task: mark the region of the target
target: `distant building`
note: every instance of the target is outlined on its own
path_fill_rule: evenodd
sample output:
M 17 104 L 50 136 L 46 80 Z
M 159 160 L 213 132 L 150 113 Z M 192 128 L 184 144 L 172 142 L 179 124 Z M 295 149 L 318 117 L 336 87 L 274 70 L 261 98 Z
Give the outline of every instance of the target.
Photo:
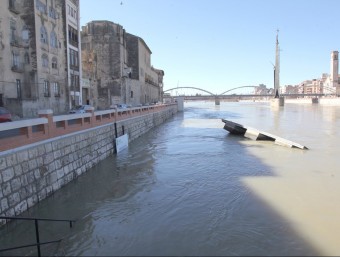
M 285 85 L 282 90 L 282 93 L 285 94 L 298 94 L 299 92 L 298 87 L 293 85 Z
M 306 80 L 301 83 L 300 82 L 299 88 L 299 92 L 303 94 L 322 94 L 323 92 L 322 81 L 319 79 L 314 79 L 312 80 Z
M 0 88 L 0 106 L 5 106 L 15 115 L 21 117 L 36 117 L 39 109 L 52 109 L 55 114 L 66 113 L 72 104 L 79 104 L 80 98 L 78 98 L 80 90 L 79 81 L 81 75 L 79 67 L 78 38 L 79 31 L 78 27 L 79 21 L 79 0 L 27 0 L 23 1 L 15 0 L 3 1 L 0 11 L 0 73 L 1 77 Z
M 161 70 L 157 69 L 152 66 L 151 69 L 157 73 L 158 79 L 159 92 L 158 101 L 163 101 L 163 89 L 164 87 L 163 78 L 165 74 L 163 70 Z
M 331 55 L 330 74 L 323 73 L 321 78 L 318 79 L 306 80 L 295 86 L 295 90 L 291 85 L 289 91 L 295 91 L 301 94 L 323 94 L 340 95 L 340 87 L 339 72 L 338 51 L 331 51 Z
M 254 94 L 258 95 L 262 95 L 269 94 L 269 92 L 268 94 L 269 90 L 266 85 L 262 84 L 259 84 L 259 86 L 255 87 L 254 92 Z
M 163 86 L 163 80 L 164 72 L 160 70 L 154 69 L 151 65 L 151 51 L 144 41 L 139 37 L 126 33 L 124 29 L 121 25 L 108 21 L 92 21 L 82 27 L 81 37 L 82 41 L 83 92 L 83 96 L 87 98 L 90 104 L 99 109 L 106 109 L 113 105 L 125 103 L 132 106 L 155 102 L 161 100 L 161 90 Z
M 340 93 L 339 72 L 339 63 L 338 58 L 339 54 L 338 51 L 332 51 L 331 54 L 330 75 L 323 73 L 321 79 L 319 79 L 319 84 L 320 88 L 322 88 L 323 93 L 328 94 L 332 94 L 336 93 L 338 96 Z

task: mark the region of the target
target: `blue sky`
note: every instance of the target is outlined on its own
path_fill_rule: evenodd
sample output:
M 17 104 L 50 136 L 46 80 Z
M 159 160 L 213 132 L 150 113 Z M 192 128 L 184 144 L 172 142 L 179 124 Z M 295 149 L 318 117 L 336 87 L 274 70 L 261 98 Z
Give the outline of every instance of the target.
M 335 0 L 220 0 L 80 0 L 80 8 L 81 26 L 93 20 L 108 20 L 122 25 L 127 32 L 142 37 L 152 51 L 151 62 L 155 68 L 161 69 L 165 71 L 164 84 L 164 90 L 179 86 L 199 87 L 217 94 L 235 87 L 263 84 L 273 88 L 273 67 L 271 63 L 275 63 L 275 50 L 276 30 L 279 29 L 279 38 L 281 50 L 281 85 L 297 84 L 307 79 L 320 78 L 321 74 L 330 72 L 330 53 L 334 50 L 340 50 L 340 28 L 339 23 L 340 11 L 340 0 Z

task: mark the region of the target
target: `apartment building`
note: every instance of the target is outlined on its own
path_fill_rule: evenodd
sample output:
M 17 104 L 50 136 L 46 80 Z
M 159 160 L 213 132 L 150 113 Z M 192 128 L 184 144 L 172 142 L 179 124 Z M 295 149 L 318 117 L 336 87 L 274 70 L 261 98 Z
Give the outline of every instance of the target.
M 330 70 L 330 74 L 326 73 L 322 74 L 321 78 L 316 79 L 306 80 L 295 86 L 285 86 L 285 93 L 314 94 L 336 95 L 340 96 L 340 90 L 339 67 L 339 61 L 338 59 L 339 55 L 339 51 L 332 51 L 331 53 Z
M 69 93 L 69 108 L 71 108 L 78 105 L 85 104 L 85 99 L 82 98 L 82 85 L 81 81 L 82 75 L 81 49 L 80 32 L 80 13 L 79 0 L 58 0 L 63 2 L 64 24 L 66 44 L 66 48 L 67 62 L 66 66 L 67 72 L 67 86 Z
M 142 104 L 149 104 L 161 100 L 164 71 L 153 68 L 151 64 L 151 51 L 144 41 L 139 37 L 126 33 L 125 29 L 120 25 L 109 21 L 92 21 L 82 27 L 81 35 L 82 49 L 82 58 L 83 76 L 82 80 L 83 86 L 83 96 L 88 98 L 88 103 L 99 109 L 106 109 L 113 105 L 124 104 L 134 106 Z
M 52 109 L 55 114 L 66 113 L 72 106 L 81 103 L 80 89 L 81 65 L 79 59 L 79 0 L 3 0 L 0 10 L 0 74 L 2 78 L 0 85 L 0 106 L 5 106 L 16 116 L 22 118 L 36 117 L 39 110 L 44 109 Z

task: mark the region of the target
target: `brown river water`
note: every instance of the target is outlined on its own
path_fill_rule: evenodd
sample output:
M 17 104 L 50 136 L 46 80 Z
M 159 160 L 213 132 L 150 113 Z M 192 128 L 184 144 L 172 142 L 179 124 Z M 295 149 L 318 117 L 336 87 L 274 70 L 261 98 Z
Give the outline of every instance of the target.
M 72 229 L 66 224 L 40 223 L 41 241 L 63 238 L 61 243 L 42 247 L 42 255 L 92 256 L 133 255 L 151 256 L 155 255 L 198 256 L 281 255 L 340 255 L 340 106 L 324 106 L 316 104 L 287 104 L 283 107 L 272 108 L 269 103 L 249 102 L 230 103 L 222 102 L 220 106 L 215 106 L 213 102 L 187 102 L 183 112 L 131 143 L 127 149 L 117 155 L 111 156 L 65 187 L 27 212 L 22 216 L 34 216 L 46 218 L 77 219 Z M 309 150 L 294 149 L 276 145 L 272 142 L 255 141 L 229 134 L 223 127 L 222 118 L 265 131 L 307 146 Z M 14 222 L 0 229 L 0 248 L 35 242 L 34 225 L 26 222 Z M 35 247 L 0 254 L 1 255 L 36 255 Z

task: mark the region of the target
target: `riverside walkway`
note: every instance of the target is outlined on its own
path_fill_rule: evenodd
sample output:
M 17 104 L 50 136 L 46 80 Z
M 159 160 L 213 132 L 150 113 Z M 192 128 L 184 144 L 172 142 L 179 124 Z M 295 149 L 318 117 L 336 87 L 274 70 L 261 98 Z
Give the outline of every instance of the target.
M 96 127 L 130 118 L 157 112 L 169 106 L 169 104 L 165 104 L 163 105 L 157 105 L 123 109 L 113 109 L 97 111 L 92 108 L 88 108 L 87 113 L 79 114 L 70 114 L 54 116 L 52 110 L 43 110 L 38 113 L 39 118 L 15 121 L 1 124 L 0 127 L 0 153 L 4 151 L 27 145 L 60 136 Z

